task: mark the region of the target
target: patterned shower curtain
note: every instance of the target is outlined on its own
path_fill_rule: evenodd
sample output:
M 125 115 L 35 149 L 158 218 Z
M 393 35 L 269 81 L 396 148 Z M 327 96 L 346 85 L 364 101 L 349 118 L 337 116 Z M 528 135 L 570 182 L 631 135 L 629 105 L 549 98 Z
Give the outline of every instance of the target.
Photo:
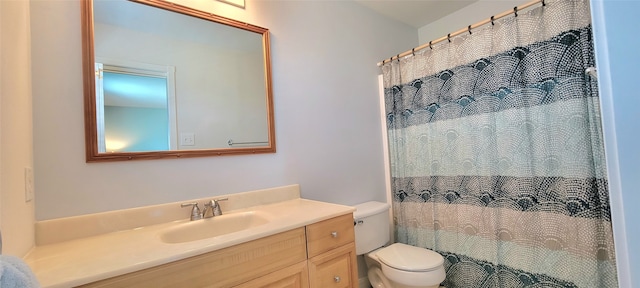
M 386 109 L 391 162 L 394 221 L 396 225 L 396 241 L 435 250 L 444 256 L 447 279 L 442 284 L 448 288 L 503 287 L 617 287 L 617 280 L 597 83 L 584 72 L 586 68 L 595 66 L 588 1 L 556 0 L 506 17 L 444 42 L 383 66 Z

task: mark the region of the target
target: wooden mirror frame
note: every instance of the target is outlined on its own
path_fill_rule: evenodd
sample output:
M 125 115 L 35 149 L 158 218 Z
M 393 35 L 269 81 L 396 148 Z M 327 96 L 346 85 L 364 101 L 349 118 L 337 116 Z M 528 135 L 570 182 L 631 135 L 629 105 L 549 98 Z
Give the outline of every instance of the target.
M 261 34 L 263 41 L 267 116 L 268 138 L 268 145 L 257 147 L 224 148 L 208 149 L 133 152 L 99 153 L 98 146 L 95 81 L 95 70 L 93 2 L 92 0 L 82 0 L 81 4 L 83 65 L 85 136 L 86 162 L 141 160 L 173 158 L 198 157 L 233 155 L 265 153 L 276 153 L 274 114 L 271 78 L 270 49 L 269 30 L 264 28 L 194 9 L 177 4 L 161 0 L 128 0 L 130 1 L 202 19 L 256 33 Z

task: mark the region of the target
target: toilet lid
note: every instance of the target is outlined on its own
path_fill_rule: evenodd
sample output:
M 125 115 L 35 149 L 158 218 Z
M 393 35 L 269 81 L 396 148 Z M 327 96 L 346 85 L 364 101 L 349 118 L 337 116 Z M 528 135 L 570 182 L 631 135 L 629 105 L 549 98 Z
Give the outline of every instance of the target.
M 400 243 L 395 243 L 387 247 L 378 250 L 376 254 L 379 260 L 384 264 L 396 269 L 407 271 L 428 271 L 438 268 L 444 264 L 444 258 L 440 254 L 431 250 Z

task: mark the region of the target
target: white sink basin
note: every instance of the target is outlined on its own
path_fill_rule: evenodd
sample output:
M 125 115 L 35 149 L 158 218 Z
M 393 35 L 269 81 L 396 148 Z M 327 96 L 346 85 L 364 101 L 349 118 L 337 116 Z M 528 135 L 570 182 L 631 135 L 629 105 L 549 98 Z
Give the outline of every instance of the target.
M 242 212 L 222 215 L 200 220 L 190 221 L 185 223 L 177 224 L 176 226 L 165 229 L 159 233 L 160 239 L 166 243 L 181 243 L 211 238 L 244 230 L 265 224 L 269 222 L 268 214 L 252 211 L 250 212 Z

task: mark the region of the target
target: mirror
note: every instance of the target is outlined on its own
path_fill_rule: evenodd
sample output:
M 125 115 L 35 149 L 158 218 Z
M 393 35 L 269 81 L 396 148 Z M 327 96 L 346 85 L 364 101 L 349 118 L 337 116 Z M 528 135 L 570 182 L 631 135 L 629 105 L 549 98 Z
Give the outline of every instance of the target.
M 269 35 L 268 29 L 237 21 L 161 0 L 82 0 L 83 60 L 86 158 L 87 162 L 210 156 L 276 152 L 270 66 Z

